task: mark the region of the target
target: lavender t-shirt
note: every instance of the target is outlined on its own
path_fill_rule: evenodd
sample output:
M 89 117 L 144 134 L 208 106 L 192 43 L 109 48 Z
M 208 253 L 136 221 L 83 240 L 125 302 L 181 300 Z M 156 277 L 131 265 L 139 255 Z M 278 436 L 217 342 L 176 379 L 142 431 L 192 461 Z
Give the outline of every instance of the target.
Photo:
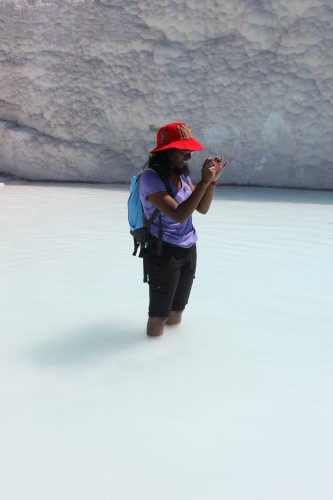
M 163 240 L 167 242 L 181 247 L 188 248 L 192 246 L 197 240 L 197 235 L 192 223 L 192 216 L 190 216 L 182 223 L 177 222 L 161 212 L 163 229 Z M 158 174 L 151 170 L 147 170 L 142 175 L 140 179 L 140 197 L 146 219 L 149 219 L 156 207 L 146 199 L 155 192 L 167 192 L 164 183 Z M 171 183 L 171 196 L 180 204 L 188 198 L 192 192 L 190 187 L 182 175 L 181 177 L 182 186 L 179 190 Z M 151 233 L 157 237 L 158 231 L 159 217 L 157 215 L 151 227 Z

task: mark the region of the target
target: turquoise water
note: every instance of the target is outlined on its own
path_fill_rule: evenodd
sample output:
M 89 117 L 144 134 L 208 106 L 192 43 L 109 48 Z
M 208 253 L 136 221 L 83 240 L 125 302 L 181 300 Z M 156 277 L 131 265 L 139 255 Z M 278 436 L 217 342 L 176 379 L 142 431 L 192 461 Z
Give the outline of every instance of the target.
M 199 264 L 191 299 L 181 327 L 168 329 L 160 339 L 146 339 L 145 332 L 148 291 L 142 280 L 141 260 L 131 256 L 132 244 L 126 221 L 127 186 L 110 186 L 14 183 L 0 187 L 0 359 L 1 435 L 0 458 L 0 487 L 4 500 L 37 500 L 144 499 L 309 500 L 330 500 L 332 496 L 333 433 L 332 429 L 333 337 L 333 194 L 328 192 L 219 187 L 209 214 L 193 216 L 199 236 L 198 248 Z

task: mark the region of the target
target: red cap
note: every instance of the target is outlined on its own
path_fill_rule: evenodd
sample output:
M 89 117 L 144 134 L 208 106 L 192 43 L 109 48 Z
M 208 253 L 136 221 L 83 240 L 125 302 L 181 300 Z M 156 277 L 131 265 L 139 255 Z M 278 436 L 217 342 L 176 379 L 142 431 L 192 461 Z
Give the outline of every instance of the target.
M 190 127 L 186 124 L 182 122 L 175 122 L 173 123 L 167 124 L 160 128 L 157 133 L 157 146 L 149 153 L 154 153 L 163 150 L 174 148 L 183 150 L 194 151 L 203 150 L 204 148 L 199 142 L 195 140 L 192 134 Z

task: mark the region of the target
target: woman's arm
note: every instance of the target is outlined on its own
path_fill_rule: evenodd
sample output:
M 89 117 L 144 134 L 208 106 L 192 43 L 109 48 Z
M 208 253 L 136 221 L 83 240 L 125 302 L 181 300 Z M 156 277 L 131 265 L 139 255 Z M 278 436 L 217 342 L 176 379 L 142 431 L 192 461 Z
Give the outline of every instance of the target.
M 207 213 L 210 207 L 214 193 L 215 185 L 223 170 L 228 166 L 228 162 L 222 157 L 216 157 L 214 159 L 216 167 L 215 174 L 212 181 L 209 186 L 204 195 L 200 201 L 197 207 L 197 211 L 203 214 Z
M 211 180 L 201 180 L 197 186 L 194 189 L 192 193 L 185 201 L 180 204 L 173 198 L 165 192 L 156 192 L 149 196 L 148 199 L 153 205 L 166 215 L 177 222 L 183 222 L 196 210 L 210 184 Z
M 210 183 L 216 182 L 224 169 L 228 166 L 228 162 L 221 157 L 220 157 L 206 159 L 201 170 L 202 179 L 195 188 L 191 183 L 192 194 L 185 201 L 180 204 L 173 198 L 165 192 L 156 192 L 149 196 L 148 199 L 155 207 L 172 219 L 178 222 L 182 223 L 196 210 L 203 214 L 207 213 L 210 207 L 213 196 L 215 186 Z
M 156 192 L 150 195 L 148 199 L 155 207 L 172 219 L 181 223 L 185 221 L 197 208 L 200 202 L 209 188 L 210 191 L 210 183 L 213 179 L 216 173 L 216 167 L 212 158 L 207 158 L 201 170 L 202 179 L 197 186 L 193 189 L 192 193 L 185 201 L 180 204 L 173 198 L 165 192 Z
M 200 201 L 197 207 L 197 211 L 202 214 L 206 214 L 209 210 L 213 197 L 215 185 L 211 183 L 209 183 L 208 187 L 205 193 L 205 194 Z

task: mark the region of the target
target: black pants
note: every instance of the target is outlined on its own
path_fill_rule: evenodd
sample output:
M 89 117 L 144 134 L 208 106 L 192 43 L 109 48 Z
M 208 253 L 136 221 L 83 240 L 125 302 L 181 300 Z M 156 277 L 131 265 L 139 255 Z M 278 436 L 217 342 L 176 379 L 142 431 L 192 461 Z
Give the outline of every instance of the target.
M 150 300 L 148 313 L 150 317 L 168 317 L 171 311 L 182 311 L 188 302 L 196 269 L 196 244 L 189 248 L 183 248 L 163 243 L 163 251 L 162 256 L 157 256 L 157 244 L 154 242 L 146 249 L 146 261 L 149 287 L 149 294 Z

